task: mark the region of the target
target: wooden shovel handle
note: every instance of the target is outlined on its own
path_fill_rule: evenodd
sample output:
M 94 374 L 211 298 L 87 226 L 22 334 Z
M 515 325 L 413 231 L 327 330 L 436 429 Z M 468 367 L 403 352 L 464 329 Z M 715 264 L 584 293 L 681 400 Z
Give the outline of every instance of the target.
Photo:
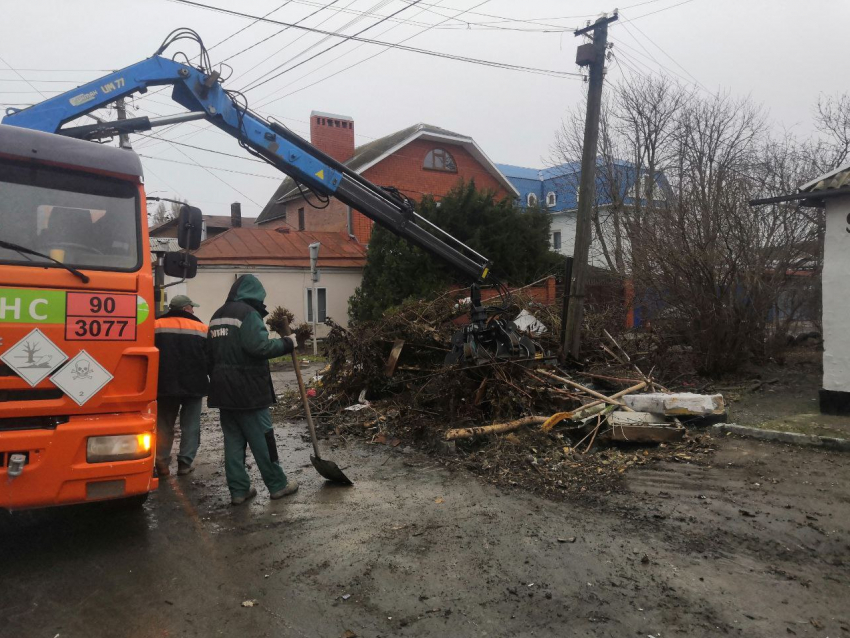
M 291 354 L 297 382 L 305 411 L 315 456 L 317 459 L 321 458 L 319 452 L 316 432 L 314 423 L 312 417 L 308 398 L 306 390 L 300 370 L 300 364 L 294 348 Z M 288 336 L 292 334 L 288 320 L 284 317 L 282 318 L 284 335 Z

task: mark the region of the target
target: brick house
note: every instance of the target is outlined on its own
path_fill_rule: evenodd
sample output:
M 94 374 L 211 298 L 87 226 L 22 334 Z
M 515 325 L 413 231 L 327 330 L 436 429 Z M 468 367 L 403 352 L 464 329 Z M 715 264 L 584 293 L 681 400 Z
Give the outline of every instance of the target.
M 494 190 L 497 197 L 519 198 L 519 192 L 470 137 L 427 124 L 416 124 L 356 148 L 354 142 L 354 121 L 350 117 L 313 111 L 310 117 L 310 135 L 312 144 L 375 184 L 392 186 L 416 201 L 427 194 L 439 199 L 461 180 L 474 180 L 477 188 Z M 286 178 L 256 220 L 257 226 L 263 228 L 286 226 L 295 231 L 344 232 L 366 245 L 369 241 L 373 221 L 332 197 L 325 208 L 314 208 L 323 205 L 305 190 L 301 191 L 291 178 Z
M 231 215 L 203 215 L 203 221 L 202 240 L 210 239 L 232 228 L 253 228 L 256 220 L 252 218 L 243 218 L 241 214 L 241 206 L 235 202 L 231 207 Z M 177 238 L 177 218 L 163 222 L 149 229 L 149 237 L 154 238 Z

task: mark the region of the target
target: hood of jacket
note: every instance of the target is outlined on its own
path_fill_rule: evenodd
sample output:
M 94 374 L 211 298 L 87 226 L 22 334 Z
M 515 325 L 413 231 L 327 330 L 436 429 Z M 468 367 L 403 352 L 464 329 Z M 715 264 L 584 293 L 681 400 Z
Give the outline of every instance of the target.
M 263 318 L 268 314 L 264 301 L 266 297 L 266 292 L 260 281 L 253 275 L 247 274 L 239 277 L 231 288 L 227 298 L 227 302 L 236 301 L 240 301 L 249 305 L 259 312 Z

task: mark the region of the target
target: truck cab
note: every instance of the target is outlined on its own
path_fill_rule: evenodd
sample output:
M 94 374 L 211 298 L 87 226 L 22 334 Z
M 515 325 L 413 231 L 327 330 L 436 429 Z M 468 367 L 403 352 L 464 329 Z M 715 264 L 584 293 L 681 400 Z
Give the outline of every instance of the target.
M 154 344 L 153 281 L 148 240 L 142 166 L 137 156 L 131 151 L 22 128 L 0 125 L 0 243 L 0 345 L 0 508 L 15 509 L 130 497 L 139 503 L 157 484 L 154 470 L 157 354 Z

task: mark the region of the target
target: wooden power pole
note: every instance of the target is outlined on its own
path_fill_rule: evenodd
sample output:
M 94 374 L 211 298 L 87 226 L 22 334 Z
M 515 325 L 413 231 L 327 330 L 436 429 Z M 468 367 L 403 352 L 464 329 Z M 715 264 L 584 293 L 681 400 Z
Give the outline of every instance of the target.
M 608 25 L 619 18 L 615 12 L 612 17 L 600 17 L 595 23 L 575 32 L 576 37 L 592 33 L 592 42 L 578 47 L 576 61 L 578 66 L 589 66 L 589 83 L 579 189 L 579 196 L 572 273 L 572 285 L 568 286 L 570 297 L 563 348 L 574 359 L 578 359 L 580 354 L 585 286 L 589 267 L 589 252 L 591 240 L 591 218 L 596 186 L 595 174 L 604 71 L 607 43 Z
M 126 120 L 126 107 L 124 98 L 120 98 L 115 102 L 117 115 L 117 120 Z M 119 148 L 132 149 L 129 137 L 129 135 L 125 133 L 121 133 L 119 136 Z

